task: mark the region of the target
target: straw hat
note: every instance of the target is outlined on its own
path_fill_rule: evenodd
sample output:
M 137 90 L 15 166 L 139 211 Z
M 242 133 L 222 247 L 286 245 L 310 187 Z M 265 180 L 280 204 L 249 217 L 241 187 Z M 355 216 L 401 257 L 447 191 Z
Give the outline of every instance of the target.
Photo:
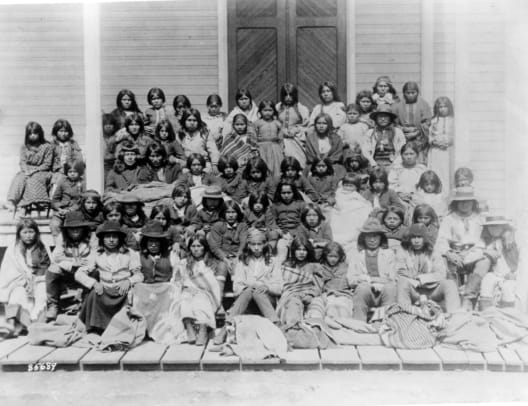
M 221 199 L 223 198 L 222 193 L 221 187 L 219 185 L 215 184 L 211 184 L 205 188 L 202 198 L 212 198 Z
M 371 113 L 369 117 L 373 120 L 375 121 L 377 116 L 381 114 L 386 114 L 390 116 L 392 121 L 394 121 L 397 117 L 397 116 L 391 109 L 390 105 L 386 104 L 382 104 L 378 106 L 377 110 Z
M 368 218 L 361 228 L 359 229 L 360 233 L 365 233 L 375 234 L 373 233 L 385 234 L 386 230 L 385 229 L 377 218 Z
M 118 196 L 116 199 L 119 203 L 142 203 L 141 201 L 135 193 L 127 192 L 129 193 L 124 193 Z
M 505 216 L 499 215 L 489 215 L 485 217 L 485 222 L 484 220 L 483 226 L 496 225 L 506 225 L 511 226 L 511 220 L 506 218 Z
M 454 189 L 450 199 L 450 203 L 454 201 L 468 201 L 472 200 L 474 201 L 478 201 L 476 196 L 475 195 L 473 187 L 469 186 L 465 186 Z

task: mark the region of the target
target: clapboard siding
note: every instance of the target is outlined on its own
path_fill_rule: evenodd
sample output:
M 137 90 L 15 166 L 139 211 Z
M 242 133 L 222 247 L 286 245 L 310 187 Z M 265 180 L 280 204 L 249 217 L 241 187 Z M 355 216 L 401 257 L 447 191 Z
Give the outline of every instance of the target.
M 506 117 L 505 92 L 506 86 L 505 77 L 506 69 L 505 62 L 506 58 L 505 49 L 506 31 L 505 11 L 497 1 L 483 1 L 473 5 L 471 17 L 465 31 L 467 36 L 468 52 L 467 58 L 470 98 L 468 120 L 471 149 L 469 160 L 475 172 L 475 185 L 489 204 L 490 208 L 494 210 L 506 208 L 506 190 L 508 183 L 506 179 L 506 163 L 508 159 L 506 144 Z M 479 131 L 472 131 L 475 125 L 479 125 Z M 479 124 L 483 122 L 488 123 L 487 127 Z
M 101 89 L 102 107 L 104 111 L 110 111 L 115 108 L 115 98 L 120 89 L 127 88 L 133 91 L 142 110 L 147 106 L 146 94 L 151 87 L 159 87 L 163 89 L 170 106 L 176 94 L 186 94 L 196 108 L 204 110 L 207 95 L 218 92 L 218 47 L 217 2 L 213 0 L 184 0 L 175 2 L 146 2 L 101 4 Z
M 29 120 L 40 122 L 47 136 L 50 136 L 53 123 L 59 118 L 69 119 L 78 141 L 84 147 L 85 115 L 83 37 L 83 4 L 63 4 L 27 5 L 0 5 L 0 78 L 0 126 L 2 145 L 0 149 L 0 200 L 4 200 L 11 180 L 18 169 L 19 152 L 24 136 L 24 127 Z
M 381 0 L 356 0 L 356 24 L 355 28 L 356 42 L 356 90 L 371 89 L 378 76 L 385 75 L 390 75 L 399 95 L 404 82 L 411 80 L 420 82 L 421 74 L 421 0 L 399 0 L 395 1 Z
M 433 17 L 434 24 L 433 47 L 433 57 L 434 61 L 433 66 L 433 97 L 435 99 L 441 96 L 447 96 L 454 102 L 455 90 L 455 60 L 456 28 L 455 24 L 456 18 L 456 5 L 454 1 L 446 0 L 434 0 Z

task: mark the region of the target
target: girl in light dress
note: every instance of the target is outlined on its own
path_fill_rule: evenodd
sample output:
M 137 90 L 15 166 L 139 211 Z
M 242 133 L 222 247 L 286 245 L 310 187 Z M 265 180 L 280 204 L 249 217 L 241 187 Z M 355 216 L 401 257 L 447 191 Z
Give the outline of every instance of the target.
M 317 118 L 322 114 L 328 114 L 331 118 L 333 129 L 339 129 L 346 121 L 346 115 L 344 111 L 345 105 L 340 100 L 337 92 L 337 88 L 336 84 L 330 81 L 324 81 L 319 87 L 318 91 L 321 102 L 322 103 L 315 106 L 309 118 L 309 126 L 313 127 Z
M 231 133 L 233 129 L 232 127 L 233 119 L 237 114 L 244 114 L 247 118 L 249 127 L 252 127 L 254 122 L 258 119 L 258 108 L 253 99 L 249 89 L 243 88 L 239 88 L 236 93 L 235 97 L 236 105 L 226 118 L 223 126 L 222 135 L 224 136 Z
M 281 163 L 284 157 L 284 148 L 281 131 L 281 123 L 277 119 L 277 113 L 274 102 L 268 100 L 264 100 L 259 105 L 259 113 L 260 117 L 254 124 L 256 132 L 256 140 L 259 147 L 260 155 L 267 165 L 273 177 L 279 176 Z
M 449 98 L 445 97 L 439 97 L 435 102 L 433 109 L 433 116 L 430 127 L 429 142 L 428 168 L 434 170 L 438 175 L 447 191 L 451 189 L 451 165 L 453 152 L 454 134 L 454 111 L 453 106 Z
M 309 120 L 309 109 L 298 101 L 298 91 L 297 87 L 290 83 L 285 83 L 280 90 L 280 102 L 275 106 L 278 113 L 278 118 L 282 125 L 281 131 L 283 136 L 284 148 L 284 153 L 286 157 L 290 156 L 296 158 L 304 169 L 306 163 L 306 156 L 304 151 L 305 133 L 305 129 Z

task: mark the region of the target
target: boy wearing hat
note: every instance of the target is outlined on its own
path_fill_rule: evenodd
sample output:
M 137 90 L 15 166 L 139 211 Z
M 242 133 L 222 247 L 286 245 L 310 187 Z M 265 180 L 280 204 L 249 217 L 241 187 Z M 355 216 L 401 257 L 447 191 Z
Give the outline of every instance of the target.
M 188 230 L 190 233 L 199 231 L 204 233 L 204 236 L 208 234 L 214 224 L 221 221 L 220 214 L 224 206 L 224 201 L 221 186 L 213 183 L 212 185 L 206 186 L 202 198 L 202 206 L 198 211 L 196 215 L 192 220 Z
M 390 105 L 386 104 L 380 104 L 376 110 L 370 114 L 370 118 L 375 122 L 374 128 L 369 130 L 366 134 L 361 145 L 361 152 L 373 167 L 378 165 L 386 167 L 390 166 L 395 159 L 399 156 L 400 151 L 406 140 L 404 135 L 401 129 L 395 127 L 394 123 L 397 117 L 392 111 Z
M 117 158 L 112 169 L 108 174 L 105 184 L 105 191 L 112 191 L 117 192 L 126 190 L 133 185 L 148 183 L 155 180 L 152 172 L 147 170 L 139 163 L 140 155 L 139 156 L 140 151 L 136 143 L 129 141 L 124 141 L 118 146 Z
M 483 246 L 480 239 L 482 231 L 483 217 L 481 216 L 477 198 L 471 185 L 457 188 L 451 196 L 449 206 L 449 213 L 443 220 L 440 225 L 437 242 L 435 246 L 435 252 L 446 259 L 449 273 L 448 277 L 455 280 L 461 285 L 466 278 L 463 292 L 464 300 L 463 307 L 471 310 L 479 292 L 481 280 L 490 268 L 489 260 L 483 254 Z
M 59 302 L 61 293 L 66 287 L 76 298 L 77 309 L 81 299 L 82 291 L 82 287 L 75 280 L 75 274 L 79 271 L 83 270 L 87 272 L 93 268 L 95 257 L 94 251 L 90 245 L 90 239 L 91 233 L 90 228 L 92 224 L 85 221 L 83 215 L 78 211 L 73 211 L 66 214 L 64 223 L 61 228 L 62 230 L 62 238 L 60 242 L 53 252 L 51 265 L 46 273 L 47 309 L 47 320 L 55 320 L 59 311 Z
M 385 234 L 385 229 L 377 218 L 369 218 L 362 227 L 358 236 L 358 252 L 350 257 L 348 275 L 349 285 L 355 286 L 353 301 L 353 318 L 367 322 L 368 310 L 373 307 L 386 306 L 396 302 L 396 279 L 395 256 L 393 250 L 388 248 L 387 238 Z
M 82 194 L 85 192 L 86 186 L 83 178 L 85 170 L 85 165 L 83 161 L 65 162 L 64 169 L 65 177 L 61 177 L 52 195 L 51 206 L 54 211 L 54 215 L 50 221 L 50 229 L 54 239 L 60 234 L 60 227 L 64 219 L 64 216 L 71 211 L 79 209 Z
M 141 229 L 140 248 L 141 271 L 144 279 L 142 283 L 150 283 L 169 282 L 173 275 L 173 267 L 171 263 L 170 252 L 170 245 L 168 237 L 168 233 L 164 231 L 161 223 L 157 221 L 150 221 Z
M 489 271 L 484 276 L 481 283 L 479 302 L 479 310 L 484 310 L 489 307 L 499 305 L 502 307 L 514 307 L 516 303 L 516 283 L 517 271 L 519 260 L 519 250 L 514 238 L 514 231 L 510 220 L 501 215 L 488 215 L 483 224 L 482 241 L 485 246 L 484 254 L 489 261 L 490 266 Z

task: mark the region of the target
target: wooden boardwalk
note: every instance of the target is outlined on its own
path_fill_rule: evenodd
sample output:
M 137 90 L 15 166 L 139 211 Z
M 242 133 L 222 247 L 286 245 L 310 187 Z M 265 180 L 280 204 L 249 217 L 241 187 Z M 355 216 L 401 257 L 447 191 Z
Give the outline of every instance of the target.
M 219 371 L 260 370 L 318 370 L 322 369 L 335 370 L 480 370 L 512 372 L 528 371 L 528 346 L 513 345 L 490 353 L 480 353 L 452 349 L 439 346 L 431 349 L 417 350 L 405 350 L 374 346 L 348 346 L 323 350 L 314 349 L 294 350 L 287 353 L 285 359 L 275 359 L 247 362 L 235 356 L 223 356 L 207 347 L 199 347 L 186 344 L 168 346 L 148 341 L 129 351 L 104 353 L 92 349 L 75 347 L 61 348 L 30 345 L 24 337 L 0 342 L 0 362 L 1 370 L 7 372 L 23 372 L 32 369 L 38 370 L 42 369 L 69 370 L 91 371 L 96 370 Z

